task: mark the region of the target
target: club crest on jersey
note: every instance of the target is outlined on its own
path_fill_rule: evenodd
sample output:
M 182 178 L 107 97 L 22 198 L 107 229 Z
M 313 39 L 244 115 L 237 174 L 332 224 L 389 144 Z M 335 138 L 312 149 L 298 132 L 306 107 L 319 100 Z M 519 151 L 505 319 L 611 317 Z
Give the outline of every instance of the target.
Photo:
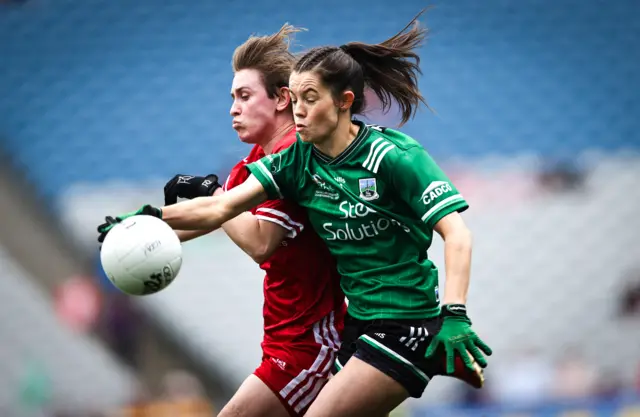
M 377 186 L 375 178 L 359 178 L 359 184 L 360 198 L 364 200 L 369 201 L 374 200 L 379 198 L 379 194 L 377 192 Z

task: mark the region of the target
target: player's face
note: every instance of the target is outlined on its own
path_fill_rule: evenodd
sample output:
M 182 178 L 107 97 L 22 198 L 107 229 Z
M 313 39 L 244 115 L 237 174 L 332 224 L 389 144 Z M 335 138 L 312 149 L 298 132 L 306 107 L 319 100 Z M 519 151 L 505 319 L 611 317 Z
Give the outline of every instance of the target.
M 331 137 L 338 124 L 339 110 L 332 95 L 330 90 L 322 83 L 318 75 L 311 71 L 299 73 L 293 72 L 290 78 L 290 94 L 293 107 L 294 120 L 296 124 L 296 129 L 303 141 L 314 143 L 320 143 Z
M 232 84 L 231 95 L 233 103 L 229 112 L 233 118 L 232 126 L 242 142 L 254 144 L 258 144 L 269 138 L 274 127 L 278 101 L 277 97 L 269 98 L 259 71 L 252 69 L 244 69 L 235 73 Z

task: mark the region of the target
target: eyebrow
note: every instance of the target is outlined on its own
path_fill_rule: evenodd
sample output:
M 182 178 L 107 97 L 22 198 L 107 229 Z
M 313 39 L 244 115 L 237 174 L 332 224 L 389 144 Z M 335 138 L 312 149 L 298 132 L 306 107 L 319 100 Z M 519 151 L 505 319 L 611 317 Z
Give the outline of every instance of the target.
M 299 95 L 303 95 L 312 92 L 316 94 L 319 94 L 317 90 L 316 89 L 312 87 L 309 87 L 301 91 Z M 294 92 L 292 91 L 291 91 L 292 93 Z
M 248 92 L 252 92 L 251 88 L 250 88 L 246 86 L 242 86 L 235 89 L 233 89 L 230 91 L 230 95 L 233 97 L 235 92 L 240 92 L 243 90 L 247 90 Z

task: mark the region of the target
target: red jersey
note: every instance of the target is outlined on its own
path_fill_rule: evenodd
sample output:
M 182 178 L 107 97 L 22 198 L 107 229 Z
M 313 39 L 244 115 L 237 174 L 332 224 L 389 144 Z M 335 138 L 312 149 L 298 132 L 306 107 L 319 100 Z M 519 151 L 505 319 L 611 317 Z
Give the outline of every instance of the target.
M 339 340 L 338 329 L 342 329 L 344 314 L 346 310 L 345 298 L 340 286 L 340 277 L 337 271 L 335 262 L 324 243 L 311 227 L 304 209 L 291 201 L 281 200 L 268 200 L 250 211 L 261 220 L 277 223 L 288 231 L 286 238 L 272 256 L 259 267 L 266 272 L 264 280 L 264 304 L 263 308 L 264 328 L 264 336 L 262 347 L 264 354 L 282 357 L 288 353 L 287 346 L 294 342 L 303 342 L 314 339 L 313 326 L 334 311 L 335 323 L 323 323 L 327 331 L 331 331 L 333 340 Z M 250 174 L 245 166 L 262 158 L 265 154 L 261 147 L 256 144 L 247 157 L 237 164 L 232 170 L 223 187 L 225 191 L 244 182 Z M 285 149 L 297 140 L 294 129 L 274 146 L 274 154 Z

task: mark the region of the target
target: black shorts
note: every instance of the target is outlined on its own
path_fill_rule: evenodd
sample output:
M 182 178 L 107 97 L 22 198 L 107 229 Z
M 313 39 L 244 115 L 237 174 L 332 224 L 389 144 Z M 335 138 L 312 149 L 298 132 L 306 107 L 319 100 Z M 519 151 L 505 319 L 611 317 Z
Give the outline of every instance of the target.
M 394 379 L 406 389 L 411 397 L 420 398 L 430 380 L 441 368 L 441 364 L 431 363 L 424 358 L 425 352 L 433 337 L 440 329 L 442 320 L 440 316 L 427 319 L 398 320 L 380 319 L 365 321 L 356 319 L 347 314 L 342 338 L 343 340 L 334 365 L 334 373 L 338 372 L 353 355 Z

